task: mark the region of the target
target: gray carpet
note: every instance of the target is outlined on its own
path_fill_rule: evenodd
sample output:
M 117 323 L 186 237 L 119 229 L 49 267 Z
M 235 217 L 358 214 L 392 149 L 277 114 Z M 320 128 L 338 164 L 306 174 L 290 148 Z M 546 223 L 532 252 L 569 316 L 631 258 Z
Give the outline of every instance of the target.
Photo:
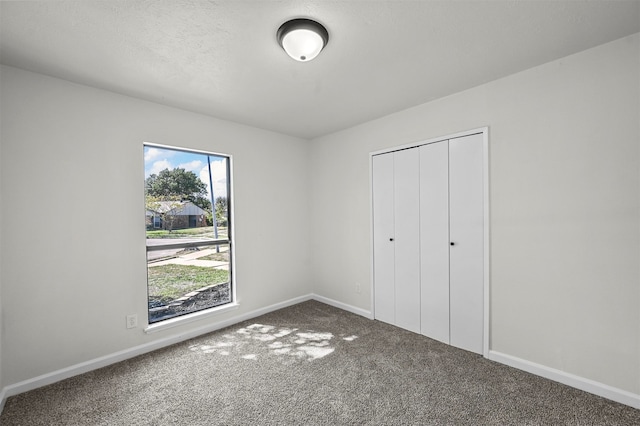
M 640 425 L 640 411 L 485 359 L 479 356 L 379 322 L 366 319 L 314 301 L 310 301 L 288 308 L 148 354 L 9 398 L 0 419 L 1 425 L 341 425 L 364 424 L 387 425 Z

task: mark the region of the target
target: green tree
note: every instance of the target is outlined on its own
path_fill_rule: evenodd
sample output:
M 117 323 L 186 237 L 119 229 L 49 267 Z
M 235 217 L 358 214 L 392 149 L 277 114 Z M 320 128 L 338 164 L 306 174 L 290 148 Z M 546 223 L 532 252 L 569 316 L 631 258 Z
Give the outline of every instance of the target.
M 158 174 L 151 174 L 145 181 L 145 186 L 146 196 L 153 197 L 159 200 L 165 199 L 166 200 L 178 198 L 182 200 L 188 200 L 205 210 L 211 211 L 211 203 L 208 198 L 207 185 L 201 181 L 195 173 L 181 168 L 163 170 Z
M 226 227 L 228 224 L 228 210 L 227 197 L 217 197 L 215 200 L 215 211 L 216 219 L 218 226 Z

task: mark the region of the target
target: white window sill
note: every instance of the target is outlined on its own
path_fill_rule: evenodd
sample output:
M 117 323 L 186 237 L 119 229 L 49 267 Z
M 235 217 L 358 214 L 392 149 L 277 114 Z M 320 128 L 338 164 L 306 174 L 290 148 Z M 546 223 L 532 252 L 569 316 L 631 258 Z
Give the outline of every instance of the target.
M 221 314 L 225 312 L 237 309 L 240 305 L 236 302 L 232 302 L 219 307 L 217 307 L 173 318 L 149 325 L 144 331 L 147 334 L 149 334 L 168 329 L 217 315 Z

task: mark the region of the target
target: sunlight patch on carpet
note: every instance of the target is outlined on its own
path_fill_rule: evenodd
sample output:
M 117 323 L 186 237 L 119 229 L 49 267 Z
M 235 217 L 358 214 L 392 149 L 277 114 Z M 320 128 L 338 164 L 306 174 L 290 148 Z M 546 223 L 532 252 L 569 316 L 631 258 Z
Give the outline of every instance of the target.
M 236 355 L 242 359 L 255 361 L 264 356 L 273 355 L 311 361 L 325 357 L 335 351 L 335 347 L 330 343 L 335 336 L 331 333 L 308 330 L 303 331 L 296 328 L 278 327 L 256 323 L 239 329 L 233 333 L 227 333 L 219 338 L 222 339 L 204 344 L 196 344 L 189 346 L 189 350 L 210 354 L 217 354 L 225 356 Z M 354 335 L 346 336 L 342 335 L 338 337 L 345 341 L 352 341 L 359 337 Z

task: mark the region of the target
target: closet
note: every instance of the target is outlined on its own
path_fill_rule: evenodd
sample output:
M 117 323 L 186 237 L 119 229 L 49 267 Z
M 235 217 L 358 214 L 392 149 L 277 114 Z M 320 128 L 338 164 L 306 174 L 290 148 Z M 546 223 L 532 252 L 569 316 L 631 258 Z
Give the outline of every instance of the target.
M 480 132 L 372 155 L 373 265 L 374 297 L 374 318 L 476 353 L 483 353 L 484 332 L 485 256 L 485 191 L 484 134 Z

